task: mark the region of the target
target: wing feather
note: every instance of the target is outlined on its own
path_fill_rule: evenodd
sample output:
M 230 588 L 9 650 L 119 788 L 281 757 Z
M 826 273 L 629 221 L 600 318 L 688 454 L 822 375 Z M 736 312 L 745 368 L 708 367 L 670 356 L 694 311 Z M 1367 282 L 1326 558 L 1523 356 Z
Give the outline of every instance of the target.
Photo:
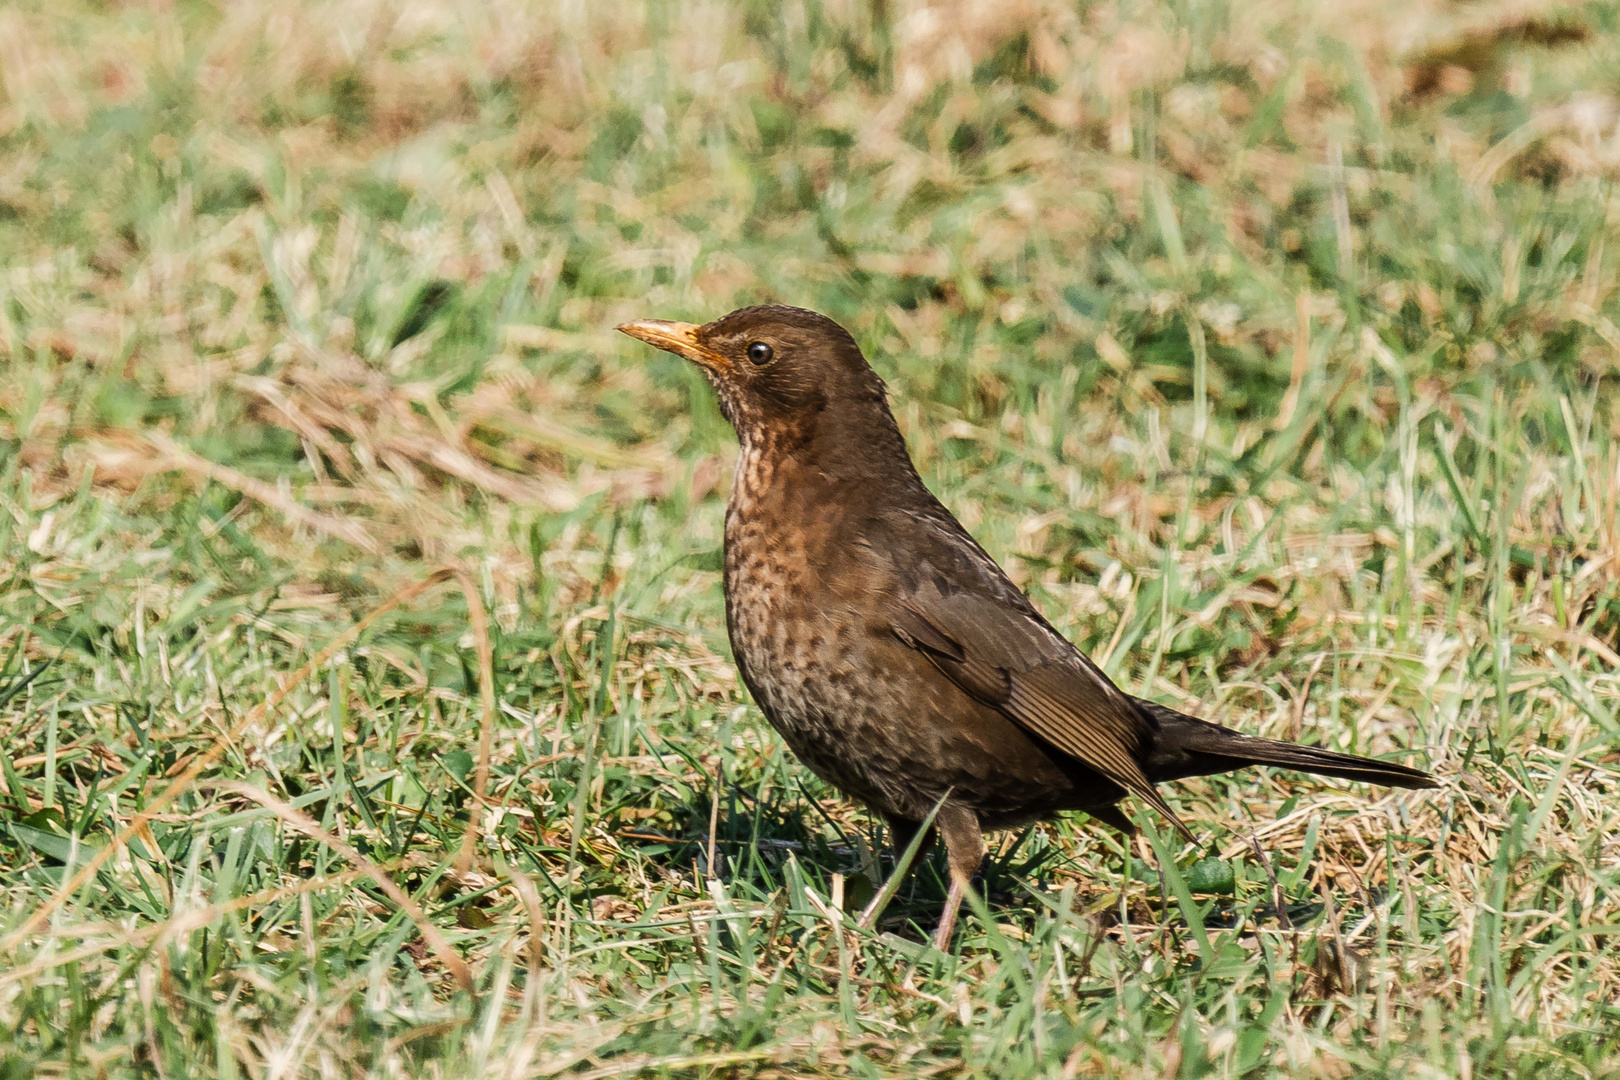
M 1151 746 L 1153 723 L 1110 680 L 1040 618 L 1022 599 L 951 590 L 926 582 L 895 606 L 892 630 L 903 643 L 922 652 L 942 672 L 973 698 L 1000 711 L 1014 722 L 1140 798 L 1164 815 L 1188 840 L 1194 837 L 1161 797 L 1141 765 Z

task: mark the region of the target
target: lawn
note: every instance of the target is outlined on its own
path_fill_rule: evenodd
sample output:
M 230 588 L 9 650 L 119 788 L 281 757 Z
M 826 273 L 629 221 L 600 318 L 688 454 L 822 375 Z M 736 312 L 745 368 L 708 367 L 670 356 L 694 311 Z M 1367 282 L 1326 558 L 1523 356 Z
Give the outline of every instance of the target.
M 324 0 L 17 1 L 0 12 L 0 1077 L 991 1076 L 1620 1077 L 1620 59 L 1620 4 L 985 0 L 628 0 L 625 4 Z M 923 866 L 874 933 L 849 924 L 892 863 L 875 821 L 798 766 L 740 687 L 725 635 L 718 546 L 735 442 L 699 372 L 611 330 L 634 316 L 703 320 L 763 299 L 819 309 L 849 326 L 882 376 L 923 477 L 1061 630 L 1131 691 L 1232 726 L 1432 768 L 1444 787 L 1408 793 L 1257 771 L 1167 789 L 1198 845 L 1153 826 L 1128 839 L 1077 816 L 992 840 L 992 860 L 949 956 L 926 948 L 944 864 Z

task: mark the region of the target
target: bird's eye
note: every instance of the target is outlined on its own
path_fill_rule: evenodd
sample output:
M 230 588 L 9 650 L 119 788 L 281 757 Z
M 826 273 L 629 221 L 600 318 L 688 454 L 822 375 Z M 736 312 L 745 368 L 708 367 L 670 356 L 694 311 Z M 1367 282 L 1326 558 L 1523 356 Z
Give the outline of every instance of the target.
M 764 365 L 772 359 L 774 354 L 771 346 L 763 342 L 756 341 L 748 345 L 746 355 L 751 362 L 757 365 Z

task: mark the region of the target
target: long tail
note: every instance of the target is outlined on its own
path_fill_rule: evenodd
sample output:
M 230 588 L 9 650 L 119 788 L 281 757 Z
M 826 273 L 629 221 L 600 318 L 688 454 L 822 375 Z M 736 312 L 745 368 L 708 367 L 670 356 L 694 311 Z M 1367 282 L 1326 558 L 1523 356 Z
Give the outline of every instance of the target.
M 1299 770 L 1315 774 L 1403 788 L 1434 788 L 1439 784 L 1429 773 L 1404 765 L 1350 755 L 1294 743 L 1244 735 L 1218 725 L 1190 717 L 1160 705 L 1138 699 L 1138 704 L 1155 722 L 1158 728 L 1144 771 L 1156 783 L 1187 777 L 1220 773 L 1254 765 L 1269 765 Z

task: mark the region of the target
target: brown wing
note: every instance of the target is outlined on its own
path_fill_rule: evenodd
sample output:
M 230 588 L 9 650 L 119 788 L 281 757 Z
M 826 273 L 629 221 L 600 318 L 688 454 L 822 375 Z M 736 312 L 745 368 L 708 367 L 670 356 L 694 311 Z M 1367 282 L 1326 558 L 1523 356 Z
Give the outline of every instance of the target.
M 921 574 L 914 589 L 897 600 L 891 619 L 892 630 L 903 643 L 922 652 L 942 672 L 973 698 L 1002 712 L 1014 722 L 1140 798 L 1165 815 L 1189 841 L 1195 838 L 1160 796 L 1140 764 L 1151 748 L 1153 724 L 1108 678 L 1038 616 L 1019 593 L 1016 599 L 999 589 L 961 591 Z

